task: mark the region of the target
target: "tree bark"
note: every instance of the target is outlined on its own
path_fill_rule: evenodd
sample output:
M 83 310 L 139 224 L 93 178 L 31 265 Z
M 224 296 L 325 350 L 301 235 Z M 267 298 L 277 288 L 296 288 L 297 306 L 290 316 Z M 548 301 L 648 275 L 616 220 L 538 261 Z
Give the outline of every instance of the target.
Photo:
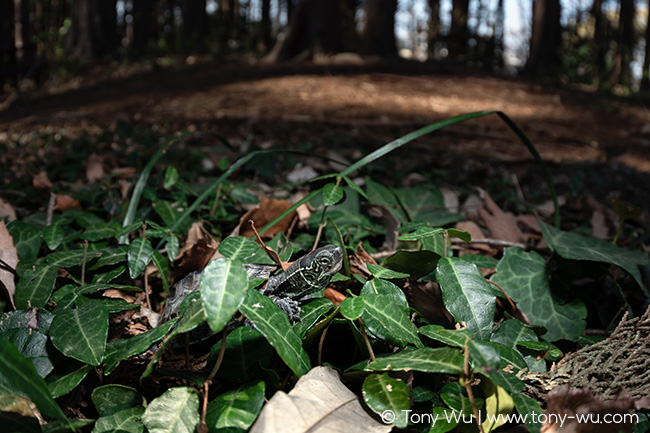
M 0 0 L 0 83 L 7 82 L 15 85 L 16 79 L 16 51 L 14 35 L 14 0 Z
M 397 0 L 366 0 L 365 7 L 366 22 L 362 38 L 364 54 L 375 55 L 382 57 L 397 57 L 397 46 L 395 36 L 395 15 L 397 7 Z
M 428 4 L 430 12 L 429 26 L 428 33 L 428 55 L 429 59 L 433 59 L 437 57 L 436 48 L 436 44 L 441 34 L 440 4 L 440 0 L 428 0 Z
M 608 48 L 605 25 L 602 12 L 602 4 L 603 0 L 594 0 L 591 9 L 591 14 L 594 24 L 594 54 L 595 74 L 599 82 L 599 86 L 606 81 L 606 56 Z
M 283 61 L 296 58 L 312 58 L 315 54 L 322 53 L 330 54 L 344 51 L 345 46 L 341 36 L 342 32 L 341 19 L 341 0 L 300 0 L 296 6 L 287 28 L 278 36 L 278 40 L 269 54 L 265 57 L 266 61 L 272 62 Z
M 468 26 L 469 0 L 452 0 L 451 24 L 448 45 L 450 58 L 456 61 L 463 62 L 466 58 L 466 52 L 469 35 Z
M 644 58 L 640 88 L 641 92 L 647 93 L 650 89 L 650 14 L 648 14 L 648 18 L 646 22 L 645 39 L 645 49 Z
M 184 48 L 190 50 L 197 50 L 201 51 L 205 48 L 204 40 L 207 34 L 208 20 L 206 9 L 206 0 L 181 0 L 181 7 L 183 22 L 182 34 L 183 38 Z
M 634 0 L 621 0 L 621 4 L 619 18 L 619 26 L 616 40 L 617 44 L 616 52 L 614 58 L 614 70 L 612 76 L 612 84 L 620 84 L 624 86 L 630 86 L 632 82 L 631 64 L 634 45 L 634 23 L 635 11 Z
M 560 61 L 559 50 L 561 39 L 561 33 L 560 18 L 561 8 L 559 0 L 535 0 L 533 7 L 533 18 L 529 58 L 526 67 L 526 72 L 533 77 L 554 80 L 558 70 Z
M 72 23 L 66 44 L 67 51 L 76 58 L 85 61 L 89 61 L 109 55 L 114 55 L 118 46 L 117 33 L 116 1 L 94 0 L 73 0 L 71 6 L 71 15 Z

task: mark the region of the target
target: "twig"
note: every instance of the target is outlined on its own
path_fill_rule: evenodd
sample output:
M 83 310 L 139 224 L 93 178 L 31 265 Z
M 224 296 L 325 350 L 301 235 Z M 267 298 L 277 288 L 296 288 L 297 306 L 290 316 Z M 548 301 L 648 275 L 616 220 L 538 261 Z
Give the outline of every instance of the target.
M 325 337 L 329 328 L 329 323 L 328 325 L 323 331 L 319 340 L 318 353 L 318 357 L 317 359 L 318 365 L 322 365 L 322 350 L 324 343 Z
M 56 196 L 57 195 L 52 192 L 50 192 L 50 194 L 47 211 L 46 218 L 46 226 L 50 226 L 52 223 L 54 207 L 56 203 Z
M 373 362 L 376 358 L 368 337 L 364 327 L 363 321 L 362 321 L 360 317 L 358 320 L 359 326 L 360 331 L 362 335 L 371 359 Z
M 518 310 L 516 306 L 509 296 L 507 294 L 500 286 L 500 285 L 495 282 L 491 280 L 488 280 L 486 279 L 487 282 L 492 284 L 496 286 L 503 294 L 506 298 L 510 305 L 513 310 L 516 311 Z
M 84 239 L 84 245 L 82 261 L 81 276 L 81 286 L 85 286 L 85 272 L 87 257 L 88 241 Z
M 470 402 L 478 428 L 481 433 L 484 433 L 481 423 L 480 418 L 480 414 L 478 410 L 471 386 L 472 379 L 471 377 L 469 365 L 469 348 L 466 342 L 464 349 L 464 357 L 463 378 L 464 386 L 468 395 Z

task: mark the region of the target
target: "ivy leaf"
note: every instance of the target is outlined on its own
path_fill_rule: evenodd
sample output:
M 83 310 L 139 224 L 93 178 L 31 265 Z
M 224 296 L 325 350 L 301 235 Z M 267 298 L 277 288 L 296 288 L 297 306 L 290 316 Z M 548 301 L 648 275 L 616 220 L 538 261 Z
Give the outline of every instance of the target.
M 334 183 L 329 183 L 324 186 L 322 192 L 323 190 L 323 201 L 324 205 L 328 206 L 337 204 L 342 200 L 344 196 L 344 192 L 342 188 Z
M 586 308 L 580 299 L 564 305 L 558 304 L 553 297 L 546 272 L 546 263 L 543 257 L 535 252 L 528 253 L 519 248 L 505 248 L 503 256 L 496 268 L 496 272 L 491 279 L 498 284 L 528 317 L 532 325 L 544 326 L 548 332 L 541 337 L 545 340 L 552 341 L 563 339 L 575 340 L 585 329 Z
M 150 433 L 193 433 L 199 423 L 199 400 L 197 392 L 193 389 L 188 387 L 178 387 L 169 389 L 150 403 L 146 409 L 142 418 L 143 423 Z
M 291 326 L 287 315 L 267 297 L 254 290 L 248 290 L 244 301 L 240 307 L 241 311 L 266 338 L 275 349 L 278 354 L 297 376 L 301 376 L 309 372 L 310 368 L 309 356 L 302 347 L 302 342 Z
M 392 298 L 385 295 L 365 294 L 360 296 L 363 300 L 364 308 L 362 319 L 368 330 L 375 336 L 397 346 L 405 346 L 408 344 L 413 344 L 418 347 L 424 347 L 418 336 L 415 326 L 408 317 L 408 309 L 401 305 L 396 304 Z
M 458 323 L 463 321 L 479 340 L 488 340 L 492 331 L 495 309 L 496 297 L 492 288 L 474 265 L 457 258 L 441 258 L 438 263 L 436 275 L 441 288 L 444 305 Z
M 31 307 L 41 308 L 47 303 L 53 291 L 57 275 L 58 268 L 43 263 L 40 263 L 25 271 L 21 276 L 16 286 L 15 299 L 17 309 L 27 309 Z
M 127 256 L 130 277 L 135 279 L 142 273 L 151 260 L 154 253 L 154 250 L 149 239 L 143 238 L 136 238 L 131 244 L 128 249 Z
M 214 332 L 218 332 L 224 328 L 243 302 L 248 286 L 248 276 L 243 264 L 238 260 L 230 260 L 223 258 L 219 258 L 209 263 L 202 273 L 200 285 L 202 298 L 210 327 Z
M 382 266 L 370 263 L 366 263 L 367 267 L 371 274 L 377 278 L 390 279 L 405 278 L 409 276 L 409 274 L 395 271 L 386 268 Z
M 243 386 L 227 392 L 214 399 L 208 406 L 206 416 L 206 424 L 210 430 L 227 429 L 234 429 L 237 431 L 245 431 L 251 426 L 257 417 L 264 403 L 265 393 L 265 383 L 261 381 L 256 384 L 251 386 Z
M 98 366 L 103 360 L 108 331 L 108 312 L 99 301 L 90 300 L 74 309 L 67 307 L 58 309 L 50 327 L 50 335 L 52 342 L 63 354 L 91 365 Z
M 259 246 L 256 242 L 249 238 L 241 236 L 229 236 L 222 241 L 218 246 L 219 253 L 225 257 L 232 260 L 238 260 L 244 262 L 248 258 L 260 250 Z
M 18 350 L 11 342 L 0 340 L 0 387 L 12 393 L 28 397 L 34 403 L 41 413 L 48 417 L 52 418 L 67 419 L 64 413 L 52 397 L 43 379 L 37 374 L 31 361 L 23 357 Z
M 396 415 L 390 422 L 399 428 L 406 428 L 409 421 L 407 416 L 410 406 L 409 402 L 410 394 L 407 386 L 403 381 L 391 378 L 387 372 L 383 374 L 373 374 L 366 377 L 362 386 L 362 392 L 365 403 L 376 413 L 380 415 L 386 411 Z
M 544 237 L 550 248 L 563 258 L 574 260 L 583 260 L 601 262 L 610 264 L 614 264 L 622 268 L 632 276 L 642 289 L 648 298 L 650 294 L 643 283 L 639 269 L 639 266 L 646 266 L 650 265 L 650 258 L 646 255 L 636 251 L 629 251 L 602 240 L 581 235 L 577 233 L 565 232 L 543 222 L 538 220 Z
M 439 348 L 427 348 L 411 350 L 406 350 L 379 358 L 362 368 L 367 371 L 413 370 L 428 373 L 437 373 L 460 374 L 463 372 L 463 367 L 464 359 L 460 350 L 447 347 Z

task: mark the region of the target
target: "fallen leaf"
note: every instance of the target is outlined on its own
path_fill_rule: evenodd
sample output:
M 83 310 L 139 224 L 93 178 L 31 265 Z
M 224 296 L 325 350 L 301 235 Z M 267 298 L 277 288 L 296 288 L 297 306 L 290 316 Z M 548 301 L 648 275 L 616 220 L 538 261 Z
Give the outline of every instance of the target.
M 334 369 L 327 367 L 316 367 L 299 379 L 294 388 L 287 394 L 281 391 L 276 392 L 262 410 L 250 432 L 254 433 L 286 431 L 295 433 L 308 432 L 314 433 L 337 432 L 357 433 L 390 432 L 393 426 L 376 421 L 365 411 L 356 395 L 343 385 L 338 374 Z
M 253 220 L 256 227 L 260 229 L 289 208 L 292 206 L 288 201 L 271 198 L 261 198 L 258 207 L 247 212 L 241 217 L 238 232 L 239 236 L 252 237 L 254 233 L 249 224 L 249 220 Z M 260 236 L 265 239 L 272 239 L 276 234 L 281 232 L 286 233 L 290 228 L 296 215 L 296 211 L 293 211 Z
M 0 219 L 2 219 L 6 217 L 9 222 L 13 221 L 17 218 L 16 213 L 14 209 L 9 202 L 5 200 L 0 197 Z
M 53 210 L 64 211 L 74 209 L 81 209 L 81 205 L 79 201 L 68 195 L 62 194 L 56 194 L 56 203 Z
M 451 213 L 458 213 L 460 208 L 459 201 L 458 193 L 457 192 L 447 188 L 440 188 L 440 191 L 443 195 L 444 205 L 446 210 Z
M 347 298 L 348 297 L 336 290 L 332 289 L 328 287 L 328 288 L 325 289 L 324 294 L 323 296 L 327 299 L 328 299 L 337 306 L 341 304 L 341 302 Z
M 459 230 L 468 232 L 471 236 L 472 240 L 477 239 L 485 239 L 486 237 L 482 230 L 475 222 L 471 221 L 461 221 L 456 224 L 455 228 Z M 491 255 L 495 255 L 498 251 L 488 244 L 474 243 L 469 244 L 463 243 L 460 244 L 461 249 L 462 248 L 468 253 L 474 253 L 477 251 L 470 251 L 473 250 L 478 250 L 487 252 Z
M 32 183 L 35 189 L 49 189 L 53 186 L 52 185 L 51 181 L 48 179 L 47 174 L 44 170 L 33 176 Z
M 483 197 L 484 205 L 478 208 L 478 213 L 488 229 L 492 239 L 501 240 L 512 242 L 521 242 L 525 240 L 524 236 L 516 223 L 516 219 L 513 214 L 503 212 L 491 198 L 487 191 L 481 190 Z
M 12 236 L 9 233 L 3 220 L 0 220 L 0 259 L 9 266 L 15 270 L 19 261 L 17 251 L 14 245 Z M 9 300 L 14 310 L 15 308 L 14 300 L 15 292 L 15 281 L 13 273 L 0 267 L 0 282 L 2 282 L 7 293 L 7 297 Z
M 200 222 L 194 222 L 190 228 L 185 242 L 175 260 L 174 273 L 175 277 L 183 277 L 191 272 L 203 269 L 212 258 L 217 251 L 218 244 L 203 227 Z
M 95 183 L 100 180 L 104 178 L 105 174 L 103 167 L 103 158 L 94 153 L 89 156 L 86 167 L 86 176 L 87 180 L 91 183 Z
M 410 305 L 417 308 L 418 312 L 427 320 L 433 323 L 453 323 L 453 317 L 444 306 L 441 289 L 437 282 L 429 281 L 419 281 L 409 278 L 405 280 L 404 292 Z

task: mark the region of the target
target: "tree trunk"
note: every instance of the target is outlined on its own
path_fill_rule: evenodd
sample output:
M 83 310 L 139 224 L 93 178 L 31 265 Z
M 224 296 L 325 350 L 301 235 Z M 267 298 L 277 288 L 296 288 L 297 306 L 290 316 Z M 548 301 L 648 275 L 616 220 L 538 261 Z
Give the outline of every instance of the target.
M 620 84 L 624 86 L 630 86 L 632 82 L 631 64 L 634 45 L 634 21 L 635 11 L 634 0 L 621 0 L 621 4 L 619 18 L 619 26 L 617 34 L 617 46 L 614 58 L 614 70 L 612 76 L 612 84 Z
M 341 0 L 300 0 L 296 6 L 287 28 L 278 36 L 278 40 L 269 54 L 265 57 L 265 61 L 274 62 L 288 60 L 298 57 L 305 58 L 310 58 L 319 53 L 335 53 L 344 51 L 344 45 L 341 35 Z
M 598 79 L 599 86 L 607 80 L 606 75 L 606 56 L 608 49 L 607 41 L 602 10 L 602 4 L 603 0 L 594 0 L 592 6 L 591 13 L 594 23 L 594 62 L 596 70 L 595 74 Z
M 270 8 L 271 0 L 262 0 L 261 14 L 260 33 L 260 41 L 261 47 L 264 52 L 268 51 L 271 47 L 272 40 L 271 37 L 271 23 Z
M 559 0 L 535 0 L 533 7 L 533 17 L 529 58 L 526 67 L 527 73 L 536 78 L 544 78 L 554 80 L 558 71 L 560 59 L 559 54 L 559 49 L 561 41 L 561 33 L 560 18 L 561 8 Z
M 16 51 L 14 35 L 14 0 L 0 0 L 0 83 L 4 82 L 8 82 L 12 84 L 16 84 Z
M 118 45 L 117 32 L 116 1 L 92 0 L 73 0 L 71 6 L 71 15 L 72 23 L 66 44 L 66 48 L 69 53 L 80 60 L 89 61 L 109 55 L 115 54 Z
M 498 0 L 495 19 L 493 28 L 494 48 L 493 56 L 494 56 L 493 66 L 500 69 L 504 67 L 504 60 L 503 56 L 504 48 L 504 0 Z
M 132 12 L 133 20 L 132 24 L 133 28 L 132 51 L 135 56 L 141 56 L 147 53 L 149 43 L 152 39 L 153 31 L 153 5 L 154 0 L 133 0 L 133 8 Z
M 466 58 L 466 53 L 468 40 L 469 36 L 468 27 L 469 0 L 452 0 L 451 23 L 448 46 L 450 58 L 456 61 L 463 62 Z
M 395 15 L 397 7 L 397 0 L 366 0 L 365 5 L 365 10 L 366 22 L 362 38 L 362 41 L 365 54 L 376 55 L 382 57 L 397 57 L 397 48 L 395 36 Z
M 645 42 L 645 49 L 644 58 L 640 88 L 641 92 L 646 92 L 650 91 L 650 14 L 648 14 L 648 20 L 646 21 Z
M 436 48 L 436 44 L 441 34 L 440 4 L 440 0 L 428 0 L 430 15 L 428 35 L 428 55 L 429 59 L 433 59 L 437 57 Z
M 184 49 L 192 51 L 197 49 L 200 51 L 206 48 L 204 42 L 207 32 L 207 22 L 208 18 L 206 10 L 206 0 L 181 0 L 181 7 L 183 22 L 182 30 Z

